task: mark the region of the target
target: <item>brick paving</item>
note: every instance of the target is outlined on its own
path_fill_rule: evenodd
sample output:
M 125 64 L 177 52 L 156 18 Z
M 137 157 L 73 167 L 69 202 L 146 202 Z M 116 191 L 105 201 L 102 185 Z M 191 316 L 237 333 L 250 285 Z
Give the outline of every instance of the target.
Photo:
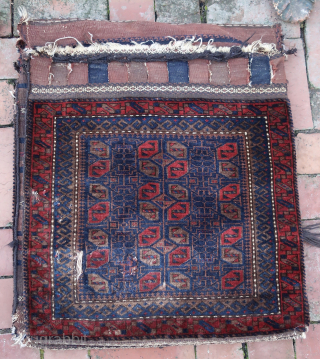
M 151 348 L 129 349 L 103 350 L 90 350 L 91 359 L 164 359 L 162 358 L 171 359 L 195 359 L 195 351 L 194 346 L 190 345 L 183 346 L 175 346 L 163 348 Z
M 3 329 L 10 328 L 11 326 L 11 314 L 12 310 L 13 292 L 13 279 L 11 278 L 2 278 L 0 281 L 0 330 Z
M 17 60 L 18 56 L 18 53 L 16 47 L 15 48 L 16 43 L 16 39 L 15 38 L 11 38 L 9 39 L 5 38 L 1 39 L 0 37 L 0 52 L 1 56 L 0 69 L 0 80 L 3 79 L 14 79 L 18 78 L 18 73 L 14 70 L 13 66 L 13 62 Z
M 199 5 L 198 1 L 192 0 L 173 0 L 175 1 L 169 0 L 155 0 L 155 9 L 157 20 L 158 22 L 173 23 L 197 23 L 201 22 L 200 19 L 200 12 Z
M 7 125 L 11 124 L 13 120 L 13 116 L 14 112 L 13 113 L 14 105 L 14 99 L 12 95 L 15 87 L 6 80 L 0 80 L 0 126 L 3 125 Z
M 311 105 L 312 115 L 314 126 L 314 128 L 320 130 L 320 90 L 310 90 L 310 99 Z
M 292 340 L 278 340 L 280 341 L 275 341 L 267 342 L 269 341 L 259 342 L 254 342 L 248 343 L 248 355 L 250 359 L 290 359 L 294 358 L 294 346 Z
M 8 127 L 6 128 L 0 128 L 0 154 L 1 152 L 0 161 L 0 202 L 0 227 L 10 226 L 12 222 L 12 208 L 13 186 L 13 127 Z
M 0 36 L 10 36 L 11 34 L 11 11 L 10 0 L 0 0 Z
M 313 124 L 309 97 L 308 84 L 305 61 L 304 47 L 301 39 L 291 39 L 284 41 L 285 46 L 288 48 L 296 47 L 298 51 L 296 56 L 289 56 L 285 63 L 285 68 L 288 85 L 288 96 L 291 102 L 291 107 L 294 129 L 298 130 L 309 129 L 313 128 Z
M 154 0 L 109 0 L 110 20 L 115 21 L 135 20 L 146 21 L 155 21 L 154 4 Z
M 281 21 L 272 5 L 272 1 L 264 0 L 263 1 L 257 0 L 209 0 L 207 3 L 208 10 L 207 15 L 207 23 L 224 24 L 241 24 L 264 25 L 272 25 L 280 22 L 281 24 L 285 38 L 300 38 L 300 28 L 299 24 L 292 24 Z
M 298 165 L 298 184 L 302 219 L 308 223 L 320 223 L 320 79 L 319 75 L 320 61 L 319 29 L 320 15 L 320 0 L 316 0 L 315 7 L 309 18 L 302 26 L 301 32 L 304 36 L 300 37 L 300 25 L 281 22 L 268 0 L 210 0 L 206 2 L 200 1 L 202 12 L 197 0 L 149 0 L 108 0 L 98 0 L 94 2 L 86 0 L 14 0 L 14 24 L 11 24 L 11 11 L 10 0 L 0 0 L 0 179 L 0 347 L 0 358 L 45 359 L 107 359 L 137 359 L 160 359 L 164 358 L 187 359 L 243 359 L 279 359 L 320 359 L 319 344 L 320 322 L 320 249 L 305 245 L 306 275 L 306 282 L 312 322 L 306 339 L 294 342 L 290 340 L 242 344 L 193 346 L 189 345 L 154 349 L 92 350 L 57 351 L 22 348 L 11 346 L 11 334 L 4 334 L 10 332 L 13 283 L 12 274 L 12 250 L 8 245 L 12 237 L 11 227 L 13 133 L 12 122 L 13 118 L 13 99 L 9 91 L 13 90 L 13 80 L 17 78 L 17 74 L 13 68 L 12 63 L 17 57 L 15 46 L 16 39 L 11 36 L 13 27 L 15 36 L 18 17 L 17 7 L 22 4 L 26 7 L 31 18 L 45 18 L 70 17 L 121 20 L 138 20 L 181 23 L 201 22 L 240 24 L 261 24 L 270 25 L 278 22 L 282 23 L 286 47 L 294 46 L 298 48 L 297 56 L 290 56 L 285 64 L 288 81 L 288 92 L 291 103 L 296 140 Z
M 298 175 L 298 188 L 299 194 L 300 210 L 302 219 L 313 219 L 320 218 L 320 175 L 311 176 L 305 175 Z
M 303 340 L 304 339 L 301 339 L 297 340 L 295 344 L 296 350 L 297 359 L 316 359 L 320 358 L 319 342 L 320 332 L 320 326 L 319 324 L 317 325 L 311 325 L 307 334 L 307 338 Z
M 13 266 L 12 249 L 9 245 L 9 243 L 13 241 L 13 236 L 12 229 L 2 229 L 1 231 L 0 244 L 0 277 L 5 276 L 12 276 L 13 274 Z
M 306 271 L 306 286 L 309 303 L 310 309 L 310 315 L 311 321 L 315 322 L 320 321 L 320 298 L 319 294 L 320 290 L 320 248 L 316 248 L 305 244 L 304 253 L 305 251 Z M 316 223 L 320 225 L 320 220 L 316 221 L 308 221 L 308 223 Z
M 75 350 L 65 351 L 49 350 L 45 350 L 43 359 L 89 359 L 88 352 L 85 350 Z
M 203 345 L 197 346 L 196 350 L 196 354 L 198 359 L 243 359 L 244 355 L 244 354 L 241 343 L 237 343 L 235 344 L 231 344 L 227 345 L 223 344 L 219 344 Z
M 0 357 L 4 359 L 40 359 L 40 354 L 38 349 L 26 348 L 21 348 L 18 346 L 12 346 L 13 342 L 11 339 L 12 338 L 11 334 L 3 334 L 5 335 L 0 335 Z M 77 359 L 81 359 L 80 357 Z
M 91 19 L 104 20 L 108 19 L 108 10 L 107 1 L 103 0 L 96 0 L 92 1 L 84 0 L 14 0 L 14 34 L 17 35 L 17 25 L 19 21 L 18 7 L 22 5 L 28 10 L 28 14 L 30 18 L 37 19 L 66 18 Z
M 310 17 L 306 23 L 306 27 L 305 36 L 307 48 L 307 59 L 308 73 L 310 84 L 315 88 L 320 89 L 320 74 L 319 67 L 320 41 L 319 43 L 320 31 L 319 21 L 320 17 L 320 1 L 318 0 L 315 3 L 314 8 L 310 16 Z
M 299 133 L 295 138 L 297 157 L 297 170 L 298 174 L 320 174 L 320 133 Z

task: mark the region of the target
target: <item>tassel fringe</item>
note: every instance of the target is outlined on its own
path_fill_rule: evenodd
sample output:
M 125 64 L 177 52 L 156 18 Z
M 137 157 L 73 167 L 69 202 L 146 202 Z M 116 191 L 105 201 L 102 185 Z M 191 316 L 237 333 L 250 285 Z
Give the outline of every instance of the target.
M 319 247 L 320 249 L 320 229 L 319 224 L 304 224 L 303 222 L 302 229 L 302 238 L 304 242 L 316 247 Z
M 28 23 L 26 22 L 30 21 L 30 19 L 27 12 L 26 8 L 24 6 L 20 6 L 16 9 L 18 10 L 18 15 L 19 13 L 20 19 L 19 24 Z

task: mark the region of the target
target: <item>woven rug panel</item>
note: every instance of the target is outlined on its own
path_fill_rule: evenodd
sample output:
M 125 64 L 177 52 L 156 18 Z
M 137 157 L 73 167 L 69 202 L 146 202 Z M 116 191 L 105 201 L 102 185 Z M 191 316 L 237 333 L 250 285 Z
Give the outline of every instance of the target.
M 280 339 L 299 337 L 306 329 L 309 322 L 307 301 L 304 290 L 303 250 L 299 233 L 300 227 L 290 106 L 287 99 L 282 57 L 271 57 L 264 54 L 250 54 L 250 58 L 233 58 L 224 63 L 202 59 L 165 61 L 117 62 L 113 61 L 61 62 L 44 55 L 28 57 L 28 51 L 34 49 L 31 41 L 44 42 L 44 28 L 48 33 L 48 41 L 66 25 L 80 37 L 84 24 L 95 27 L 94 38 L 100 36 L 101 22 L 35 23 L 20 26 L 22 38 L 31 37 L 25 50 L 20 47 L 20 75 L 17 89 L 18 107 L 16 134 L 16 166 L 21 169 L 16 179 L 16 198 L 15 236 L 20 243 L 16 250 L 15 329 L 20 341 L 26 345 L 46 348 L 109 347 L 135 347 Z M 173 36 L 182 30 L 187 35 L 198 29 L 205 33 L 236 38 L 252 34 L 252 29 L 197 25 L 191 28 L 160 24 L 114 23 L 117 39 L 128 29 L 128 36 L 139 37 L 147 25 L 151 36 Z M 275 34 L 275 28 L 258 28 L 258 33 Z M 64 336 L 82 338 L 77 341 L 64 342 Z M 105 21 L 105 32 L 111 25 Z M 271 82 L 276 77 L 280 84 Z

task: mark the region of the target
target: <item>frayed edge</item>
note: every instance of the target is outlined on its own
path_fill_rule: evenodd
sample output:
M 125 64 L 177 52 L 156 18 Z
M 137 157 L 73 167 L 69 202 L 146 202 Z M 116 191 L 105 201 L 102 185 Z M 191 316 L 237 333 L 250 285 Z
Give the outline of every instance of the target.
M 12 314 L 12 323 L 15 323 L 18 319 L 18 314 L 14 314 L 13 316 Z
M 68 346 L 62 340 L 54 345 L 50 345 L 42 344 L 41 341 L 34 338 L 25 345 L 25 346 L 46 349 L 57 350 L 94 349 L 105 349 L 146 348 L 170 346 L 185 345 L 197 345 L 220 344 L 228 344 L 248 342 L 256 342 L 273 341 L 293 339 L 306 339 L 306 332 L 298 333 L 295 329 L 288 333 L 274 334 L 262 336 L 254 337 L 222 338 L 201 339 L 199 338 L 180 340 L 182 339 L 175 339 L 167 340 L 169 339 L 149 340 L 140 340 L 136 342 L 128 340 L 126 343 L 118 344 L 118 345 L 114 342 L 108 345 L 105 341 L 104 344 L 99 345 L 95 342 L 89 341 L 81 343 L 76 343 L 79 345 Z M 307 327 L 305 327 L 306 331 Z
M 14 94 L 14 91 L 8 91 L 13 98 L 15 99 L 16 98 Z
M 248 68 L 249 78 L 248 86 L 252 87 L 252 83 L 251 78 L 252 78 L 251 69 L 252 62 L 252 58 L 253 57 L 249 58 L 248 64 Z
M 121 53 L 132 54 L 138 54 L 143 53 L 152 55 L 153 54 L 166 54 L 170 53 L 179 54 L 201 54 L 208 51 L 212 53 L 230 53 L 232 47 L 223 46 L 217 47 L 214 44 L 214 39 L 210 39 L 207 44 L 202 44 L 203 40 L 200 36 L 197 40 L 194 36 L 190 39 L 178 40 L 174 38 L 167 44 L 161 44 L 153 41 L 149 46 L 145 42 L 139 43 L 132 41 L 132 44 L 123 44 L 111 42 L 103 43 L 92 42 L 92 34 L 91 36 L 91 45 L 86 47 L 82 45 L 82 43 L 75 38 L 66 36 L 58 39 L 53 42 L 46 43 L 45 46 L 40 47 L 36 47 L 36 49 L 25 49 L 24 51 L 28 54 L 36 56 L 41 55 L 46 55 L 51 57 L 58 56 L 97 55 L 95 54 L 117 54 Z M 239 47 L 242 53 L 259 53 L 269 56 L 269 57 L 282 54 L 276 47 L 276 44 L 272 43 L 262 43 L 260 39 L 249 45 Z M 58 46 L 57 43 L 64 39 L 72 39 L 77 42 L 77 46 Z
M 231 84 L 231 73 L 230 66 L 229 62 L 227 62 L 227 66 L 228 72 L 229 83 Z
M 208 62 L 208 66 L 207 64 L 208 68 L 209 78 L 209 83 L 212 83 L 212 78 L 213 74 L 211 70 L 211 67 L 210 67 L 212 63 L 210 59 Z
M 301 227 L 301 237 L 304 243 L 306 243 L 312 246 L 320 248 L 320 234 L 319 232 L 320 228 L 319 224 L 309 224 L 303 223 Z
M 282 53 L 285 57 L 286 61 L 288 57 L 288 55 L 292 55 L 292 54 L 296 55 L 297 51 L 297 48 L 295 47 L 291 48 L 287 50 L 285 44 L 282 44 Z
M 54 78 L 54 74 L 50 72 L 49 71 L 48 80 L 48 84 L 51 85 L 52 83 L 52 78 Z
M 275 75 L 275 70 L 274 72 L 273 68 L 271 61 L 269 64 L 270 68 L 270 85 L 274 84 L 273 83 L 273 79 Z
M 67 82 L 69 82 L 69 78 L 71 73 L 72 73 L 73 69 L 72 67 L 72 63 L 68 63 L 67 66 L 67 72 L 68 70 L 67 78 Z
M 12 337 L 12 340 L 15 342 L 11 345 L 13 346 L 18 345 L 21 347 L 19 348 L 27 347 L 31 346 L 31 341 L 30 336 L 29 338 L 25 332 L 23 332 L 18 335 Z
M 17 11 L 18 9 L 18 13 L 20 17 L 19 24 L 27 23 L 31 20 L 28 15 L 28 13 L 25 7 L 23 6 L 18 6 Z

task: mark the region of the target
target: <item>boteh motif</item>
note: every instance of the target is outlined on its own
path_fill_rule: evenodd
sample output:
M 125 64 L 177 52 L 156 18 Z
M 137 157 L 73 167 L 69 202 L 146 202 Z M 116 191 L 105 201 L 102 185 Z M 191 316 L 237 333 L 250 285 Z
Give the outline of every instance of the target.
M 303 324 L 305 310 L 300 263 L 298 216 L 295 198 L 292 145 L 288 109 L 285 101 L 227 102 L 203 100 L 123 100 L 113 101 L 77 100 L 77 106 L 70 106 L 69 102 L 34 102 L 31 120 L 34 124 L 28 146 L 34 158 L 30 172 L 30 186 L 42 198 L 37 202 L 30 200 L 30 242 L 28 272 L 31 279 L 29 301 L 30 333 L 38 336 L 40 326 L 50 336 L 69 335 L 83 333 L 91 338 L 102 337 L 106 340 L 141 338 L 161 338 L 167 335 L 178 335 L 183 338 L 220 336 L 277 333 Z M 37 280 L 45 267 L 48 272 L 47 280 Z

